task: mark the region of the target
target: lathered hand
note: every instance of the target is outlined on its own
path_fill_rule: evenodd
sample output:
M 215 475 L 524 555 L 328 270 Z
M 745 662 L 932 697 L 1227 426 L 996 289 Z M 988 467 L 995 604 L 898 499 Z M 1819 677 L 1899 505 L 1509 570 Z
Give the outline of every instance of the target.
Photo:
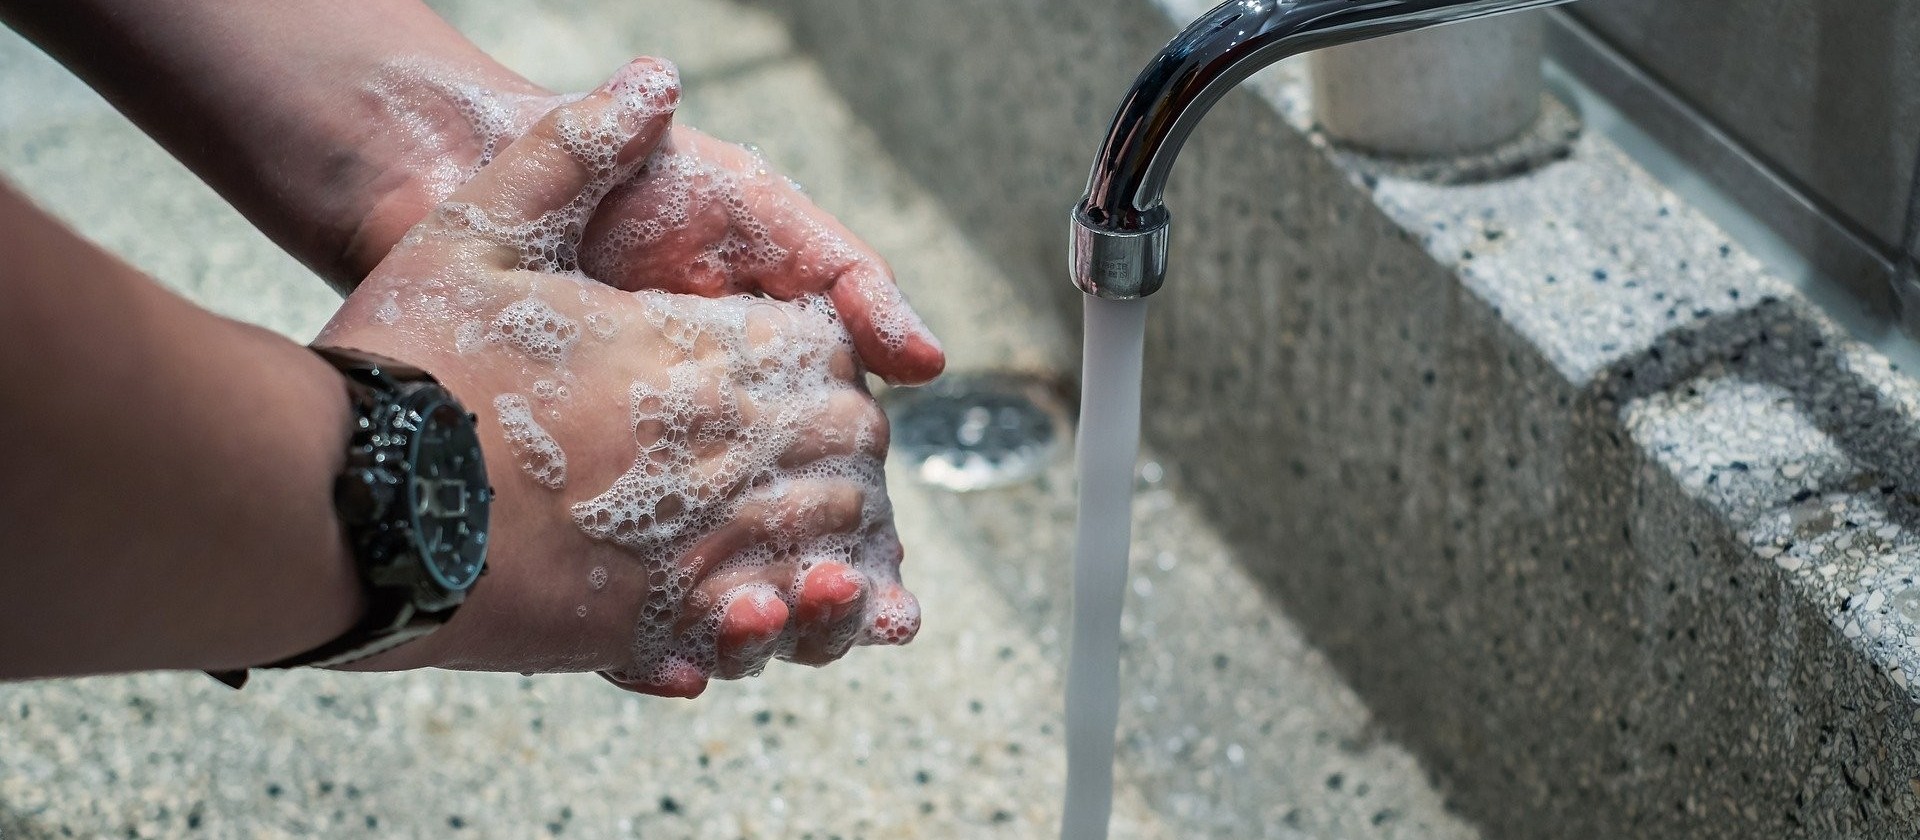
M 940 346 L 901 294 L 885 261 L 755 152 L 681 126 L 672 128 L 650 152 L 651 159 L 626 175 L 585 228 L 579 251 L 586 275 L 626 290 L 650 289 L 714 296 L 753 292 L 787 301 L 815 295 L 826 298 L 847 330 L 863 363 L 891 383 L 918 384 L 934 379 L 946 364 Z M 359 260 L 375 262 L 427 209 L 446 197 L 472 170 L 550 111 L 578 98 L 530 90 L 503 91 L 472 83 L 439 68 L 401 65 L 371 91 L 393 129 L 375 142 L 398 147 L 380 156 L 400 162 L 383 182 L 393 185 L 365 217 L 352 250 Z
M 836 300 L 794 288 L 791 301 L 726 294 L 741 288 L 702 289 L 719 297 L 625 290 L 587 278 L 574 262 L 590 218 L 616 185 L 629 181 L 664 142 L 678 95 L 677 78 L 668 64 L 640 60 L 593 94 L 551 110 L 407 234 L 349 298 L 319 341 L 386 355 L 430 370 L 479 416 L 492 481 L 498 491 L 488 570 L 448 627 L 364 664 L 376 669 L 424 666 L 517 671 L 595 670 L 629 690 L 692 697 L 713 677 L 749 676 L 775 656 L 820 665 L 859 643 L 904 643 L 918 628 L 918 605 L 898 581 L 900 556 L 881 471 L 887 440 L 886 420 L 864 388 L 859 357 Z

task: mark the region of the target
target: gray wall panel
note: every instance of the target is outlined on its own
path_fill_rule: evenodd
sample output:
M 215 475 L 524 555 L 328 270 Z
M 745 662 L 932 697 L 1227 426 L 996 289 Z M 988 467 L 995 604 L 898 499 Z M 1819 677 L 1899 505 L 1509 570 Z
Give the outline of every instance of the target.
M 1916 148 L 1920 143 L 1920 4 L 1894 0 L 1591 0 L 1572 6 L 1572 12 L 1794 180 L 1886 244 L 1898 241 Z

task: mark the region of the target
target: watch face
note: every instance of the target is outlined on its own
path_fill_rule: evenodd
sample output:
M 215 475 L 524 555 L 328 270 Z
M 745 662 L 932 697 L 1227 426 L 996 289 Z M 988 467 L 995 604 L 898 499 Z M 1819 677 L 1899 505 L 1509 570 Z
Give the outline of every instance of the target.
M 421 410 L 422 424 L 411 446 L 413 477 L 408 493 L 415 539 L 427 570 L 439 585 L 454 592 L 470 588 L 483 568 L 487 547 L 488 512 L 492 496 L 474 424 L 457 404 L 439 400 Z

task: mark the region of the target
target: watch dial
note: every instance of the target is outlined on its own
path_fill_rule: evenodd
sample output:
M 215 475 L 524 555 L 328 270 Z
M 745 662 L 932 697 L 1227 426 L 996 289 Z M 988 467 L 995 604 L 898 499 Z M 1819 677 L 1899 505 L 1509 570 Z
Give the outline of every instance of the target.
M 413 514 L 415 538 L 427 568 L 439 584 L 451 591 L 463 591 L 472 585 L 483 568 L 487 546 L 488 512 L 492 496 L 474 424 L 455 403 L 437 402 L 423 409 L 421 427 L 412 446 L 413 477 L 409 495 Z

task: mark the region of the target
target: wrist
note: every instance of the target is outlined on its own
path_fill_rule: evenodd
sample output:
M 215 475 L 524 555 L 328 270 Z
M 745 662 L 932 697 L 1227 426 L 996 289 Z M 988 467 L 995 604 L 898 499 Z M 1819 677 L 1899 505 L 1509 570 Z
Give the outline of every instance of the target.
M 352 415 L 343 376 L 309 350 L 250 327 L 240 328 L 271 345 L 255 381 L 265 383 L 257 403 L 283 438 L 276 458 L 289 497 L 271 530 L 272 539 L 236 555 L 255 558 L 210 592 L 208 613 L 219 616 L 221 631 L 229 642 L 202 646 L 213 658 L 201 667 L 220 669 L 250 666 L 281 659 L 325 643 L 355 624 L 367 609 L 364 587 L 333 503 L 333 482 L 343 468 Z
M 568 495 L 539 484 L 527 473 L 505 435 L 494 400 L 503 388 L 469 357 L 408 339 L 403 332 L 371 327 L 364 308 L 380 296 L 378 288 L 365 288 L 347 301 L 347 319 L 338 319 L 321 335 L 320 343 L 384 355 L 426 370 L 479 420 L 477 429 L 494 496 L 490 513 L 486 570 L 448 623 L 431 634 L 379 654 L 337 666 L 345 671 L 394 671 L 426 667 L 494 671 L 577 671 L 616 666 L 630 645 L 631 614 L 621 608 L 595 609 L 582 618 L 578 585 L 595 566 L 612 566 L 619 562 L 617 550 L 587 539 L 574 520 Z M 639 605 L 647 599 L 645 578 L 616 576 L 602 595 L 607 603 Z
M 493 493 L 473 418 L 462 402 L 424 370 L 377 353 L 316 345 L 314 349 L 344 376 L 343 390 L 349 393 L 351 433 L 331 496 L 362 596 L 359 618 L 350 628 L 313 647 L 268 663 L 266 667 L 352 667 L 390 652 L 389 662 L 408 662 L 413 667 L 436 663 L 426 643 L 452 619 L 486 566 Z
M 343 210 L 323 266 L 316 266 L 337 289 L 349 293 L 414 225 L 470 176 L 488 159 L 553 105 L 554 94 L 490 60 L 465 67 L 402 61 L 381 67 L 353 90 L 353 107 L 363 134 L 342 146 L 352 149 L 353 164 L 339 169 L 333 194 L 355 196 Z

